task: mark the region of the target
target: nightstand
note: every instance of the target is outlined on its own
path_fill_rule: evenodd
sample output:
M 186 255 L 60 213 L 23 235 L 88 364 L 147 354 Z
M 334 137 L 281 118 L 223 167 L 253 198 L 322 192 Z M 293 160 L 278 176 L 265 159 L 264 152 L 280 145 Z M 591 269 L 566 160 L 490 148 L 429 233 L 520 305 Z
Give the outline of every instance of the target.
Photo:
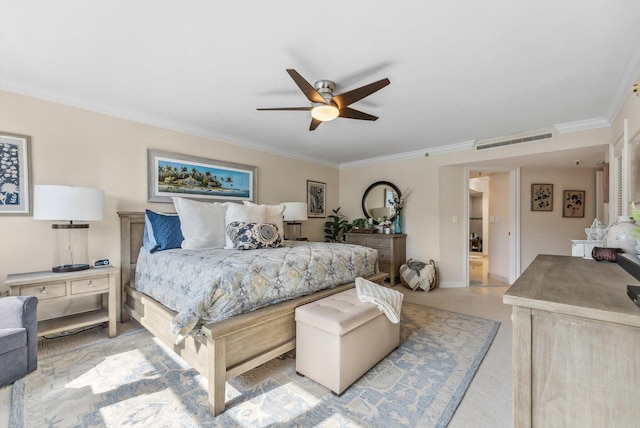
M 8 275 L 5 284 L 10 287 L 11 295 L 32 295 L 38 297 L 38 336 L 42 336 L 101 323 L 108 323 L 109 337 L 115 337 L 117 333 L 116 316 L 116 284 L 120 269 L 110 266 L 66 273 L 54 273 L 50 271 L 13 274 Z M 96 296 L 93 300 L 90 296 Z

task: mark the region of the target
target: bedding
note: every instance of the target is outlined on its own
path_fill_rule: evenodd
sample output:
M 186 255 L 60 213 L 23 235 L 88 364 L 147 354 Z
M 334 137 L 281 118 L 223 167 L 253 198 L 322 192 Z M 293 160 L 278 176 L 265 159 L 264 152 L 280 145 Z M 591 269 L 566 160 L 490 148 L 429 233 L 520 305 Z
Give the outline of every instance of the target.
M 356 245 L 329 243 L 285 241 L 284 247 L 246 251 L 210 249 L 198 250 L 172 249 L 153 254 L 142 248 L 139 254 L 135 274 L 135 289 L 157 300 L 170 309 L 179 313 L 172 319 L 172 330 L 179 338 L 189 334 L 194 335 L 200 334 L 203 325 L 273 304 L 353 281 L 358 277 L 371 275 L 378 272 L 377 253 L 375 249 Z

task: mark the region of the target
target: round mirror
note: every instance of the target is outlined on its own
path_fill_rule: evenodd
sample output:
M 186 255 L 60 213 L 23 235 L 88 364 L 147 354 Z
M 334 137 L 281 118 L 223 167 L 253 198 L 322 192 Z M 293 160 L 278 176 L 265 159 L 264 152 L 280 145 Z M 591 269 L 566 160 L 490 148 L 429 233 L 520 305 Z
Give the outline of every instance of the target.
M 401 193 L 397 186 L 387 181 L 378 181 L 369 186 L 364 193 L 362 201 L 362 207 L 364 215 L 368 218 L 378 218 L 387 217 L 391 220 L 395 215 L 395 211 L 393 207 L 393 199 L 401 196 Z

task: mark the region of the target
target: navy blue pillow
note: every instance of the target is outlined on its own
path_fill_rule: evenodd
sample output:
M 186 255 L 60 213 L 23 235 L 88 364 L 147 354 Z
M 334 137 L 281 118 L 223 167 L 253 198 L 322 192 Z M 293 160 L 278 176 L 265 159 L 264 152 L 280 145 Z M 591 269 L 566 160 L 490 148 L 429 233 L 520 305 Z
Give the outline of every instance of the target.
M 159 251 L 177 248 L 181 248 L 182 241 L 184 240 L 181 230 L 181 226 L 179 216 L 175 214 L 167 214 L 157 213 L 150 210 L 146 210 L 145 215 L 145 226 L 143 240 L 143 247 L 152 253 Z

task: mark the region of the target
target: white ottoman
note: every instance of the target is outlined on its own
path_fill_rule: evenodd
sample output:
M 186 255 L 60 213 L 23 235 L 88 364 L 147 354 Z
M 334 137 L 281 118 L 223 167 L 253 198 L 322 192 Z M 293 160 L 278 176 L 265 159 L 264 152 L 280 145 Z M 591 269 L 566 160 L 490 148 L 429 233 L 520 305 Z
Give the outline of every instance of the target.
M 392 324 L 385 314 L 381 312 L 375 304 L 360 302 L 355 289 L 351 289 L 296 308 L 295 314 L 296 324 L 296 369 L 297 373 L 308 377 L 328 388 L 339 395 L 399 345 L 400 341 L 400 324 Z

